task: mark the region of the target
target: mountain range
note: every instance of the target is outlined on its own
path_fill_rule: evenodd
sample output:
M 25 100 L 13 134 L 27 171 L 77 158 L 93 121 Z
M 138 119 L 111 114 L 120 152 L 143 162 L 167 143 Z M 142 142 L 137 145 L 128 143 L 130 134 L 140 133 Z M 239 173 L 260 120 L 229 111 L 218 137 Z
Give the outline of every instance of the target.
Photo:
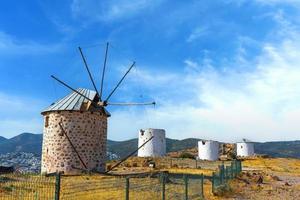
M 8 153 L 13 152 L 23 152 L 34 153 L 40 155 L 42 147 L 42 134 L 23 133 L 10 139 L 7 139 L 0 136 L 0 154 Z M 265 154 L 269 155 L 273 157 L 289 157 L 300 158 L 300 139 L 295 141 L 283 141 L 273 142 L 255 143 L 255 152 L 259 154 Z M 122 158 L 137 149 L 138 143 L 138 138 L 128 140 L 124 141 L 118 141 L 108 140 L 107 147 L 109 152 L 117 155 Z M 193 138 L 189 138 L 181 140 L 166 138 L 167 152 L 178 151 L 182 150 L 196 147 L 198 142 L 201 139 Z

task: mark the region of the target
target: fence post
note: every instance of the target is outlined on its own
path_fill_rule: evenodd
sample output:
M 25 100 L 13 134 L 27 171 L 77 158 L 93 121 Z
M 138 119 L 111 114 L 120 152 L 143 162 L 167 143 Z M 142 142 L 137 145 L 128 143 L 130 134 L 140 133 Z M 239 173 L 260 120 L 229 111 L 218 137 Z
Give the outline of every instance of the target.
M 224 175 L 223 177 L 224 171 L 223 169 L 224 165 L 220 165 L 219 168 L 219 172 L 220 184 L 222 185 L 224 181 Z
M 188 200 L 188 176 L 186 175 L 184 175 L 183 180 L 184 178 L 185 190 L 185 198 L 183 199 Z
M 234 173 L 235 171 L 234 175 L 235 174 L 234 178 L 236 178 L 238 173 L 237 160 L 234 160 Z
M 201 198 L 204 198 L 204 176 L 202 172 L 201 177 Z
M 235 176 L 235 168 L 234 164 L 235 160 L 233 160 L 231 164 L 232 168 L 232 178 L 236 177 Z
M 235 178 L 234 177 L 234 169 L 232 164 L 231 166 L 231 179 Z
M 59 200 L 60 199 L 60 195 L 61 181 L 61 174 L 59 171 L 56 175 L 55 188 L 55 200 Z
M 215 172 L 213 172 L 212 175 L 212 180 L 211 178 L 212 184 L 212 192 L 214 195 L 215 181 Z
M 228 167 L 226 165 L 225 169 L 225 173 L 224 178 L 225 176 L 225 181 L 227 184 L 228 180 Z
M 197 159 L 195 159 L 196 163 L 195 162 L 196 166 L 196 170 L 198 167 L 197 163 L 198 165 L 197 160 Z
M 161 175 L 162 189 L 162 200 L 165 200 L 165 187 L 166 177 L 165 173 L 162 173 Z
M 225 166 L 223 162 L 222 167 L 222 182 L 223 180 L 222 184 L 226 182 L 225 171 Z
M 230 167 L 228 166 L 227 165 L 225 171 L 226 169 L 225 173 L 226 171 L 226 181 L 230 180 L 231 176 L 230 178 Z
M 125 200 L 129 200 L 129 188 L 130 186 L 129 177 L 126 177 L 126 182 L 125 195 Z

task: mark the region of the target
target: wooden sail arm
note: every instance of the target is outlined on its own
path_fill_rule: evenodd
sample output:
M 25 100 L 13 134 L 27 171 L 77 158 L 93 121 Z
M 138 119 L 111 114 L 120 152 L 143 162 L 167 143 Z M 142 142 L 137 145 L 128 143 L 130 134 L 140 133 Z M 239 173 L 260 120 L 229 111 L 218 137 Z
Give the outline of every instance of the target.
M 86 170 L 87 168 L 87 166 L 83 161 L 79 153 L 76 148 L 71 141 L 63 127 L 60 121 L 59 124 L 59 125 L 63 133 L 67 139 L 71 146 L 74 151 L 78 157 L 81 163 L 84 167 Z
M 107 105 L 118 106 L 141 106 L 152 105 L 156 105 L 156 102 L 151 102 L 137 103 L 127 102 L 123 103 L 122 101 L 122 103 L 118 103 L 108 102 Z
M 115 168 L 117 167 L 122 163 L 132 156 L 140 149 L 155 137 L 153 136 L 151 137 L 145 142 L 134 151 L 124 158 L 115 165 L 110 168 L 110 169 L 105 172 L 106 173 L 110 172 L 111 171 Z

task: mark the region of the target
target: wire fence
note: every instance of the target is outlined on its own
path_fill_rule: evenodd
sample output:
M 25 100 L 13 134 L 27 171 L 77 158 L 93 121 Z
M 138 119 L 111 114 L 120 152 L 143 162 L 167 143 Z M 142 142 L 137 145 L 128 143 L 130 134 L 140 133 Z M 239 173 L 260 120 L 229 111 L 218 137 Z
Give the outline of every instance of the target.
M 203 174 L 199 175 L 176 174 L 162 174 L 165 179 L 165 198 L 160 198 L 163 199 L 200 199 L 204 198 L 204 192 L 203 188 L 204 182 L 204 176 Z
M 54 199 L 55 195 L 55 177 L 47 177 L 39 175 L 11 174 L 4 175 L 0 175 L 0 200 L 14 200 L 18 199 L 23 200 L 29 200 L 50 199 Z
M 200 169 L 210 169 L 214 170 L 218 168 L 218 166 L 224 163 L 225 164 L 230 164 L 231 161 L 208 161 L 195 159 L 187 158 L 181 158 L 159 157 L 157 158 L 148 158 L 155 163 L 156 167 L 157 168 L 161 169 L 176 168 L 181 168 Z M 130 165 L 128 162 L 132 162 L 133 161 L 129 161 L 127 162 L 125 161 L 123 165 L 123 166 Z M 138 161 L 135 162 L 138 163 Z
M 240 160 L 234 160 L 229 164 L 231 165 L 227 165 L 227 166 L 223 164 L 219 166 L 219 170 L 217 172 L 213 172 L 211 180 L 212 180 L 212 193 L 215 194 L 220 188 L 221 190 L 225 187 L 228 186 L 228 181 L 235 178 L 241 173 L 242 169 L 242 164 Z
M 56 173 L 53 177 L 48 177 L 37 175 L 30 175 L 14 174 L 0 175 L 0 200 L 8 199 L 33 200 L 72 200 L 115 199 L 136 200 L 140 199 L 147 200 L 185 199 L 204 199 L 204 179 L 212 182 L 212 192 L 214 193 L 220 188 L 226 185 L 230 179 L 234 178 L 242 171 L 242 166 L 240 161 L 231 161 L 233 162 L 220 165 L 217 171 L 210 176 L 205 176 L 202 174 L 182 174 L 168 173 L 167 171 L 143 175 L 117 176 L 88 175 L 72 176 L 62 176 Z
M 61 176 L 61 183 L 59 187 L 58 191 L 60 191 L 59 199 L 64 200 L 84 200 L 101 199 L 105 200 L 118 199 L 125 199 L 125 187 L 126 183 L 124 178 L 112 177 L 105 177 L 97 175 L 93 176 L 89 175 L 83 176 Z

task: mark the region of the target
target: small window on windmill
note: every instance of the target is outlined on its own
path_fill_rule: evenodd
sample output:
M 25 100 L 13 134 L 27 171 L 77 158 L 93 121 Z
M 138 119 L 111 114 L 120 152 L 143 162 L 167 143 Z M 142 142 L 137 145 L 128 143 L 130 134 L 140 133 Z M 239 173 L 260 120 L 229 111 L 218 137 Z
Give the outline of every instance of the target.
M 48 127 L 49 125 L 49 116 L 46 116 L 45 119 L 45 127 Z
M 241 150 L 243 148 L 242 144 L 241 146 Z
M 205 141 L 202 141 L 202 145 L 205 145 Z
M 141 129 L 140 132 L 142 137 L 143 135 L 144 137 L 144 133 L 145 131 Z

